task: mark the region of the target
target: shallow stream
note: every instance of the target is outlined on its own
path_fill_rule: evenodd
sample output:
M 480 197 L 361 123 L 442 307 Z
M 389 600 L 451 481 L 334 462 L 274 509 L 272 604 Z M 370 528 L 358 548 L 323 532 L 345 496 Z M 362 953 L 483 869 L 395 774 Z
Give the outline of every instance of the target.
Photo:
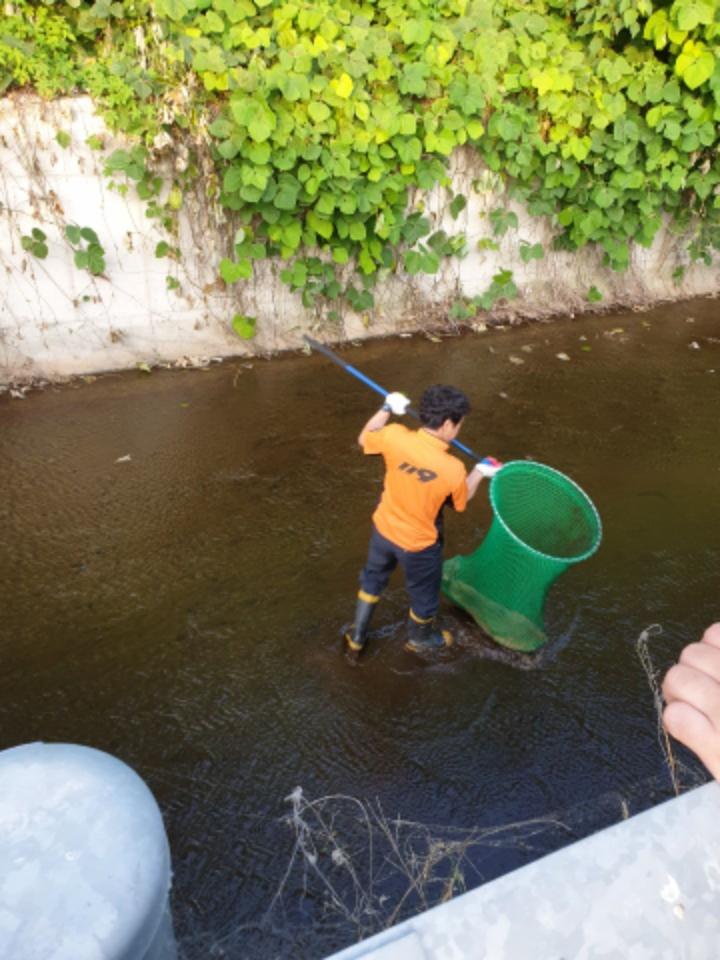
M 341 656 L 341 628 L 349 622 L 382 472 L 378 460 L 360 455 L 355 436 L 377 404 L 374 394 L 319 355 L 224 363 L 205 369 L 109 375 L 0 401 L 0 491 L 2 614 L 0 621 L 0 748 L 37 740 L 86 743 L 121 757 L 144 777 L 162 806 L 174 855 L 174 921 L 183 960 L 212 958 L 321 957 L 444 894 L 450 872 L 457 893 L 672 796 L 672 784 L 659 739 L 653 693 L 635 647 L 640 633 L 653 623 L 663 628 L 648 644 L 655 670 L 663 672 L 685 643 L 720 616 L 720 330 L 717 301 L 706 300 L 629 313 L 433 339 L 400 337 L 341 350 L 343 357 L 380 383 L 416 398 L 430 382 L 451 382 L 469 393 L 474 409 L 460 438 L 475 449 L 505 459 L 534 458 L 567 473 L 590 494 L 603 519 L 604 541 L 598 554 L 557 581 L 546 608 L 553 653 L 540 670 L 526 671 L 461 650 L 444 663 L 427 665 L 402 652 L 403 590 L 397 578 L 378 612 L 378 631 L 364 660 L 353 670 Z M 446 556 L 474 549 L 490 523 L 487 495 L 482 490 L 466 514 L 446 517 Z M 466 846 L 462 862 L 438 859 L 426 896 L 404 896 L 420 850 L 438 853 L 433 838 Z M 705 777 L 698 764 L 678 747 L 679 777 L 686 787 Z M 297 797 L 295 827 L 283 819 L 293 808 L 287 797 L 300 785 L 307 807 Z M 299 830 L 310 860 L 295 844 Z

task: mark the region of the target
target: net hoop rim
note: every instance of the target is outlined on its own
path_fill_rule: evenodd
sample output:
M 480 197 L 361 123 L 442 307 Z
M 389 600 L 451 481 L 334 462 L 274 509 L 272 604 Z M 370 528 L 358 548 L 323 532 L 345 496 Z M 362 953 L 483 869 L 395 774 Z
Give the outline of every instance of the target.
M 545 559 L 569 565 L 577 564 L 589 558 L 598 550 L 602 540 L 603 529 L 601 519 L 598 511 L 588 494 L 573 480 L 565 474 L 558 470 L 536 461 L 528 460 L 515 460 L 506 462 L 498 473 L 491 478 L 489 490 L 489 497 L 493 511 L 493 518 L 497 520 L 510 537 L 524 548 L 534 554 Z M 495 492 L 495 483 L 497 478 L 502 471 L 512 466 L 527 466 L 538 467 L 543 472 L 560 478 L 571 485 L 578 492 L 589 507 L 597 525 L 597 532 L 595 540 L 591 547 L 582 554 L 572 557 L 559 557 L 544 552 L 528 544 L 512 531 L 500 513 L 497 503 Z

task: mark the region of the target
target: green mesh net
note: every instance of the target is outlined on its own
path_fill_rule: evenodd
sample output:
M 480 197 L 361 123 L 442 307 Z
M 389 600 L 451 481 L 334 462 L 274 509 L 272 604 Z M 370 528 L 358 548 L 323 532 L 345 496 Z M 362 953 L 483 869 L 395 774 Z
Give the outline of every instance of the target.
M 566 569 L 592 555 L 598 548 L 602 535 L 600 517 L 592 502 L 580 487 L 561 473 L 542 464 L 526 461 L 514 461 L 506 464 L 490 483 L 490 499 L 494 514 L 489 533 L 474 553 L 449 559 L 443 567 L 443 593 L 466 611 L 498 643 L 517 650 L 533 651 L 545 644 L 544 605 L 549 588 Z

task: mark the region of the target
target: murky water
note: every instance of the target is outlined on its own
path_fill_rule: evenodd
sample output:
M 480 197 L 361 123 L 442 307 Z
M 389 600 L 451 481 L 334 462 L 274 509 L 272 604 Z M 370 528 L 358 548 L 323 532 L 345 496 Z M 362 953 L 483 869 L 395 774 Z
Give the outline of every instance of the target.
M 464 867 L 467 885 L 477 884 L 672 794 L 659 743 L 652 694 L 634 648 L 639 633 L 652 622 L 664 627 L 650 648 L 659 671 L 720 612 L 718 572 L 720 565 L 720 326 L 717 303 L 711 300 L 634 313 L 447 339 L 401 338 L 343 350 L 343 356 L 381 383 L 416 397 L 431 382 L 451 382 L 467 390 L 475 406 L 461 439 L 477 450 L 506 459 L 530 456 L 570 474 L 591 495 L 603 518 L 605 535 L 600 553 L 558 581 L 546 612 L 555 652 L 543 668 L 529 673 L 461 651 L 445 663 L 427 666 L 402 652 L 403 591 L 398 578 L 378 614 L 380 633 L 360 666 L 352 670 L 341 657 L 340 629 L 350 618 L 381 474 L 380 463 L 357 452 L 356 435 L 376 404 L 375 395 L 321 357 L 292 356 L 272 361 L 230 362 L 207 370 L 120 374 L 0 402 L 0 492 L 2 615 L 0 623 L 0 748 L 34 740 L 84 742 L 118 755 L 144 776 L 162 805 L 174 854 L 174 918 L 184 958 L 318 957 L 374 927 L 334 908 L 313 871 L 294 866 L 270 916 L 261 922 L 289 867 L 295 834 L 281 819 L 290 810 L 286 797 L 299 785 L 308 799 L 340 794 L 379 804 L 387 817 L 463 831 L 551 816 L 566 826 L 512 834 L 473 849 Z M 490 522 L 483 490 L 465 515 L 446 517 L 447 556 L 473 549 Z M 334 841 L 348 851 L 350 818 L 338 815 Z M 687 754 L 678 751 L 686 784 L 703 775 Z M 343 868 L 322 848 L 318 854 L 340 887 Z M 397 880 L 376 878 L 391 899 L 401 887 Z M 359 844 L 350 853 L 359 870 L 369 857 Z

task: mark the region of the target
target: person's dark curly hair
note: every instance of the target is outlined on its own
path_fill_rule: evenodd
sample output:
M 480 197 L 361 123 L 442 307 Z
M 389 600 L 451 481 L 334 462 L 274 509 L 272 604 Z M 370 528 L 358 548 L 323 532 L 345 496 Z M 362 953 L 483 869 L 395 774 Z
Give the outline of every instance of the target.
M 432 429 L 438 429 L 448 418 L 456 425 L 470 410 L 470 403 L 466 395 L 461 391 L 451 386 L 445 385 L 433 385 L 425 390 L 420 400 L 419 411 L 420 420 L 423 425 Z

